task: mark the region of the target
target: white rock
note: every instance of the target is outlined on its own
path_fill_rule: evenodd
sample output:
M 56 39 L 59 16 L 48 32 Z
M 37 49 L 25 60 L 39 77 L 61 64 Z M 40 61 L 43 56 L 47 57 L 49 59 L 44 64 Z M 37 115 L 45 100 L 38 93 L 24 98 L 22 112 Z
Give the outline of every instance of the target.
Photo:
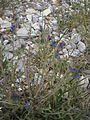
M 70 44 L 72 47 L 72 49 L 76 49 L 76 44 L 74 42 L 70 42 Z
M 28 8 L 26 11 L 26 13 L 29 13 L 30 15 L 33 14 L 38 14 L 38 11 L 37 11 L 32 8 Z
M 33 29 L 38 30 L 40 29 L 40 27 L 38 23 L 39 22 L 32 24 Z
M 24 27 L 22 28 L 20 28 L 17 32 L 17 36 L 23 38 L 27 38 L 28 36 L 28 30 Z
M 13 47 L 9 44 L 7 44 L 6 46 L 5 44 L 5 49 L 3 50 L 8 51 L 13 51 Z
M 34 78 L 34 85 L 35 83 L 35 86 L 38 81 L 38 73 L 35 73 Z
M 52 0 L 53 4 L 57 4 L 58 0 Z
M 89 81 L 87 77 L 86 79 L 83 75 L 82 77 L 81 75 L 80 82 L 81 80 L 80 85 L 83 85 L 81 87 L 85 89 L 86 89 L 89 83 Z
M 80 55 L 80 51 L 78 49 L 74 49 L 72 53 L 71 54 L 72 57 L 76 57 Z
M 44 15 L 42 16 L 47 16 L 52 13 L 51 12 L 50 8 L 45 9 L 42 13 Z
M 4 57 L 9 60 L 10 59 L 14 56 L 13 55 L 11 52 L 5 52 L 4 54 L 5 56 Z
M 32 15 L 27 14 L 29 15 L 26 16 L 29 22 L 32 22 Z
M 52 21 L 51 21 L 53 25 L 57 25 L 57 20 L 55 19 Z
M 80 41 L 81 41 L 81 37 L 79 33 L 78 34 L 75 28 L 74 28 L 72 32 L 71 38 L 71 42 L 76 43 Z
M 41 18 L 43 17 L 39 17 L 39 23 L 43 23 L 45 19 L 45 17 Z
M 66 48 L 64 48 L 63 51 L 64 54 L 68 54 L 68 52 Z
M 2 111 L 2 108 L 4 107 L 0 107 L 0 111 Z M 1 97 L 0 99 L 1 101 Z
M 11 84 L 11 87 L 14 87 L 14 84 Z
M 19 92 L 22 91 L 22 88 L 19 87 L 18 90 Z
M 71 45 L 67 45 L 66 48 L 69 52 L 72 48 L 72 46 Z
M 23 61 L 21 60 L 19 60 L 17 64 L 18 67 L 17 67 L 16 71 L 19 71 L 20 68 L 22 72 L 24 70 L 23 66 L 24 68 L 23 63 Z
M 38 15 L 33 15 L 32 18 L 32 22 L 36 23 L 37 21 L 38 23 L 39 19 Z
M 5 40 L 4 43 L 5 46 L 9 41 L 10 40 Z
M 60 39 L 59 38 L 58 36 L 55 36 L 55 39 L 56 41 Z
M 0 20 L 0 26 L 3 22 L 2 18 L 1 17 Z
M 63 35 L 62 32 L 61 34 L 60 32 L 60 39 Z
M 80 41 L 77 46 L 78 46 L 78 50 L 81 52 L 84 52 L 86 48 L 85 44 L 84 43 Z
M 5 20 L 4 20 L 1 25 L 1 28 L 10 28 L 11 27 L 11 23 L 9 21 Z

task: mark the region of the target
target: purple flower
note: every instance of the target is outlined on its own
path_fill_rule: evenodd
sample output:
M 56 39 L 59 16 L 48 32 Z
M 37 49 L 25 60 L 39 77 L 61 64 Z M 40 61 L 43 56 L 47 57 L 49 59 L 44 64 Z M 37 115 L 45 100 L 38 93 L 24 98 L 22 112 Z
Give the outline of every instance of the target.
M 16 16 L 15 21 L 18 21 L 19 18 L 18 19 Z
M 59 58 L 59 50 L 57 48 L 56 57 Z
M 26 107 L 30 106 L 29 105 L 29 101 L 26 102 Z
M 52 48 L 54 45 L 56 48 L 56 41 L 52 40 L 51 43 Z
M 26 57 L 29 57 L 29 54 L 26 54 Z
M 83 67 L 80 67 L 78 71 L 80 73 L 83 69 Z
M 10 28 L 11 31 L 14 31 L 15 29 L 15 25 L 12 25 Z
M 40 32 L 42 32 L 42 29 L 43 31 L 41 24 L 40 26 Z
M 21 47 L 22 48 L 26 47 L 25 46 L 22 42 Z
M 28 100 L 26 103 L 27 110 L 31 109 L 30 108 L 30 105 Z
M 79 75 L 81 74 L 77 73 L 75 74 L 76 78 L 79 78 L 81 76 Z
M 75 73 L 75 77 L 78 78 L 80 77 L 80 73 L 78 71 L 78 74 L 76 68 L 74 68 L 71 66 L 69 66 L 69 70 L 73 71 Z
M 18 96 L 16 92 L 13 92 L 12 97 L 13 100 L 15 100 L 19 97 Z
M 64 40 L 63 42 L 62 40 L 59 44 L 60 47 L 63 47 L 65 44 Z
M 48 35 L 48 39 L 51 40 L 55 37 L 54 36 L 53 34 L 51 35 L 52 36 Z
M 18 27 L 18 23 L 16 23 L 15 25 L 16 29 Z
M 69 66 L 69 70 L 73 71 L 71 70 L 73 70 L 72 66 Z
M 76 68 L 74 68 L 71 66 L 69 66 L 69 70 L 73 71 L 75 73 L 76 72 Z
M 72 70 L 75 74 L 76 72 L 76 68 L 72 68 Z
M 19 77 L 20 76 L 16 75 L 16 78 L 19 79 Z
M 19 69 L 19 72 L 21 72 L 21 69 Z
M 1 35 L 1 40 L 4 40 L 4 35 Z

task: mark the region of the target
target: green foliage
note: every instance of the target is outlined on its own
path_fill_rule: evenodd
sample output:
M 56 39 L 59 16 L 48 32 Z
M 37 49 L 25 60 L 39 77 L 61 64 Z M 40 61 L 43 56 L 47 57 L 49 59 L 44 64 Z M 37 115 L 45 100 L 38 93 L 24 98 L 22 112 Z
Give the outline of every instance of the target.
M 86 100 L 85 97 L 87 91 L 83 91 L 80 84 L 81 80 L 75 76 L 76 73 L 71 69 L 70 71 L 69 66 L 72 66 L 78 71 L 82 65 L 84 70 L 85 68 L 85 64 L 82 60 L 82 59 L 74 61 L 73 60 L 73 64 L 71 64 L 70 57 L 69 55 L 69 58 L 65 57 L 61 58 L 57 53 L 57 50 L 63 51 L 64 46 L 60 46 L 60 49 L 58 49 L 58 45 L 60 41 L 60 40 L 55 43 L 55 41 L 52 43 L 52 39 L 50 40 L 49 40 L 47 32 L 43 29 L 44 30 L 40 33 L 38 43 L 36 43 L 37 47 L 35 49 L 33 55 L 31 51 L 25 49 L 25 47 L 18 50 L 14 51 L 14 57 L 18 56 L 19 61 L 21 59 L 23 62 L 24 71 L 21 69 L 18 70 L 20 71 L 16 71 L 17 67 L 17 61 L 14 65 L 12 60 L 4 60 L 2 53 L 0 51 L 0 79 L 1 85 L 0 83 L 1 90 L 0 88 L 1 95 L 0 102 L 0 106 L 2 106 L 2 110 L 0 114 L 0 120 L 47 120 L 84 120 L 87 118 L 89 119 L 89 112 L 88 97 Z M 83 21 L 80 25 L 83 24 L 85 28 L 85 32 L 87 33 L 87 28 L 86 17 L 84 17 L 84 13 L 82 7 L 79 14 L 76 13 L 68 16 L 67 17 L 63 16 L 61 21 L 58 14 L 57 20 L 58 24 L 58 28 L 59 30 L 67 28 L 71 31 L 73 27 L 78 26 L 78 25 L 76 21 L 76 19 L 81 23 L 83 17 Z M 78 9 L 78 6 L 75 4 L 73 4 L 73 9 Z M 82 70 L 80 73 L 81 77 L 83 74 L 86 79 L 86 77 Z M 38 76 L 35 81 L 35 72 Z M 23 81 L 22 78 L 23 75 L 25 75 L 25 79 Z M 63 33 L 63 37 L 65 35 L 67 31 Z M 19 86 L 23 90 L 19 91 Z M 84 60 L 87 58 L 83 58 Z M 53 39 L 54 40 L 55 35 Z M 85 9 L 86 11 L 86 6 Z M 82 14 L 82 18 L 81 17 Z

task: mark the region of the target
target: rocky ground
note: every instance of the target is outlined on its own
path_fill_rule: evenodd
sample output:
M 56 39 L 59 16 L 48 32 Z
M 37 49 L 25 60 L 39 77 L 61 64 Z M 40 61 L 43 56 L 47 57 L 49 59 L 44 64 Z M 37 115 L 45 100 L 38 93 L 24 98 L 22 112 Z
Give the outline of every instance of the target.
M 72 4 L 68 1 L 67 0 L 63 0 L 59 5 L 58 2 L 59 1 L 54 0 L 50 1 L 44 0 L 33 1 L 27 0 L 20 1 L 20 0 L 16 2 L 16 0 L 5 6 L 7 7 L 1 12 L 0 19 L 0 37 L 1 35 L 0 41 L 0 45 L 4 50 L 3 54 L 5 58 L 6 58 L 9 60 L 13 60 L 14 62 L 17 61 L 17 72 L 19 69 L 23 69 L 23 63 L 21 59 L 18 59 L 18 56 L 13 54 L 18 50 L 22 47 L 22 48 L 25 47 L 27 53 L 28 49 L 29 51 L 29 46 L 30 46 L 32 53 L 36 53 L 38 50 L 38 38 L 42 31 L 42 29 L 45 29 L 47 37 L 54 36 L 55 41 L 59 41 L 65 42 L 66 47 L 63 50 L 60 54 L 61 54 L 60 56 L 62 58 L 67 56 L 67 57 L 71 56 L 72 57 L 79 57 L 84 54 L 87 49 L 87 45 L 86 44 L 82 39 L 81 35 L 74 27 L 72 31 L 68 32 L 66 32 L 70 30 L 67 28 L 66 28 L 62 31 L 63 30 L 58 31 L 57 16 L 57 11 L 59 11 L 59 8 L 62 8 L 64 16 L 68 11 L 70 15 L 71 14 L 75 11 L 72 8 Z M 62 19 L 62 14 L 61 13 L 59 14 L 61 21 Z M 88 29 L 88 34 L 90 34 L 89 30 Z M 3 42 L 3 47 L 2 44 L 2 40 Z M 64 52 L 64 55 L 62 55 L 63 54 Z M 48 32 L 48 36 L 47 34 Z

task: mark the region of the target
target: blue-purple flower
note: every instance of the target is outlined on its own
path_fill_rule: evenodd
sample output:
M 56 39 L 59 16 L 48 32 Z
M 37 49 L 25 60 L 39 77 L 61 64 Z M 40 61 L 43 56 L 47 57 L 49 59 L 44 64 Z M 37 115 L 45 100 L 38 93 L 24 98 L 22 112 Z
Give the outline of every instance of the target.
M 26 47 L 25 46 L 22 42 L 21 47 L 22 48 Z
M 59 50 L 57 49 L 56 53 L 56 57 L 59 58 L 59 57 L 60 53 L 59 55 Z
M 69 70 L 73 71 L 71 70 L 73 69 L 72 66 L 69 66 Z
M 72 70 L 75 74 L 77 70 L 76 69 L 76 68 L 73 68 Z
M 21 72 L 21 69 L 17 70 L 20 72 Z
M 10 29 L 12 31 L 13 31 L 18 27 L 18 23 L 16 21 L 16 24 L 11 26 Z
M 80 77 L 80 73 L 76 73 L 75 75 L 77 79 L 78 78 Z
M 19 18 L 17 17 L 16 16 L 15 21 L 18 21 Z
M 16 78 L 19 79 L 19 77 L 20 76 L 16 75 Z
M 41 24 L 40 26 L 40 32 L 42 32 L 43 31 L 42 26 Z
M 4 35 L 1 35 L 1 40 L 4 40 Z
M 78 71 L 80 73 L 83 69 L 83 67 L 80 67 Z
M 16 92 L 13 92 L 12 97 L 13 100 L 15 100 L 19 97 Z
M 11 31 L 14 31 L 15 29 L 15 25 L 12 25 L 10 28 Z
M 77 69 L 72 67 L 73 66 L 69 66 L 69 70 L 75 73 L 75 77 L 78 78 L 80 77 L 80 73 L 81 67 L 77 73 Z
M 63 42 L 62 40 L 59 44 L 60 47 L 63 47 L 65 44 L 64 40 Z
M 28 111 L 30 108 L 30 104 L 28 100 L 26 103 L 26 107 Z
M 69 70 L 73 71 L 75 73 L 76 72 L 76 68 L 74 68 L 71 66 L 69 66 Z
M 54 36 L 52 33 L 52 35 L 48 35 L 48 39 L 51 40 L 55 37 Z
M 26 57 L 29 57 L 29 54 L 26 53 Z
M 52 48 L 54 45 L 56 48 L 56 41 L 52 40 L 51 43 Z

